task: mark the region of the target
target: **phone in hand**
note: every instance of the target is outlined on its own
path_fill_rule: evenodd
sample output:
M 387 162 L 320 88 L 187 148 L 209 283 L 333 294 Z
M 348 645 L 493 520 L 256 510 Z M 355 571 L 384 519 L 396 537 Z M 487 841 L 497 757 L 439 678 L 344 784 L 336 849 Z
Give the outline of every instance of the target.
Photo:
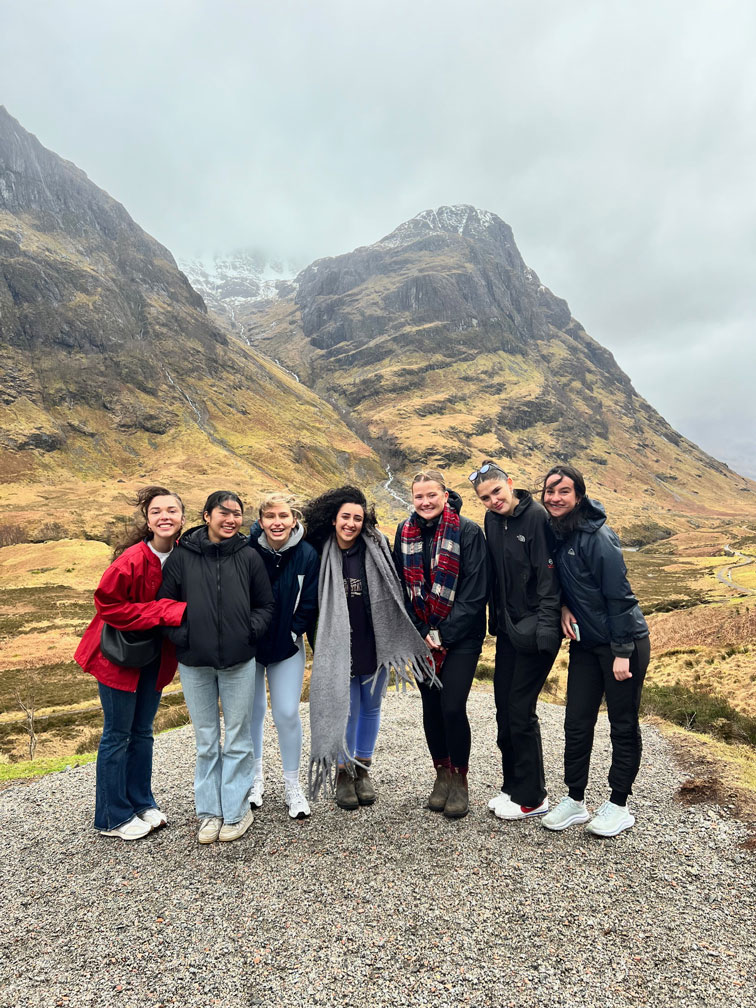
M 577 622 L 571 622 L 570 625 L 574 634 L 574 639 L 578 642 L 580 642 L 580 633 L 579 626 Z
M 439 631 L 436 629 L 429 629 L 428 636 L 432 644 L 436 647 L 441 647 L 441 640 Z

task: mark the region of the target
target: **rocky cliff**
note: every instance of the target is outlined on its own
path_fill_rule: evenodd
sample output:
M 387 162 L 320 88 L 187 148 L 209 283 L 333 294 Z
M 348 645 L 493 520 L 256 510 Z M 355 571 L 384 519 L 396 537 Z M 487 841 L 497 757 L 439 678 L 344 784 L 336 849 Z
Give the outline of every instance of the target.
M 0 505 L 5 522 L 21 521 L 33 532 L 46 523 L 66 532 L 99 535 L 115 494 L 147 479 L 168 482 L 197 500 L 218 484 L 231 484 L 249 493 L 262 486 L 287 484 L 310 492 L 345 476 L 374 484 L 384 474 L 378 459 L 320 398 L 210 320 L 201 297 L 193 290 L 167 250 L 137 226 L 123 207 L 91 182 L 80 169 L 46 149 L 0 107 L 0 472 L 6 486 Z M 97 497 L 96 526 L 87 530 L 86 502 Z M 18 486 L 43 483 L 48 489 L 40 494 L 19 493 Z M 49 489 L 66 483 L 65 493 Z
M 738 476 L 677 433 L 637 392 L 611 355 L 572 317 L 567 303 L 547 289 L 523 261 L 508 225 L 494 214 L 466 205 L 426 210 L 375 244 L 338 257 L 316 261 L 297 277 L 295 294 L 259 308 L 249 319 L 247 333 L 254 345 L 287 365 L 320 394 L 338 403 L 349 422 L 375 443 L 405 479 L 418 465 L 433 461 L 447 468 L 457 489 L 466 487 L 466 474 L 486 455 L 509 466 L 518 484 L 532 486 L 555 461 L 572 460 L 586 472 L 592 493 L 605 501 L 631 538 L 643 539 L 689 520 L 753 509 L 754 484 Z

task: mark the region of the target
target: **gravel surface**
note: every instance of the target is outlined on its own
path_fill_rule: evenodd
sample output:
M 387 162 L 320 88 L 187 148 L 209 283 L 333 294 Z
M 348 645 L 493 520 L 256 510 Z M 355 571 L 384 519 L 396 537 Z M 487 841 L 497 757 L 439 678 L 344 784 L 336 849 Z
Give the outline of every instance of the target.
M 309 821 L 291 822 L 283 805 L 274 729 L 266 727 L 267 794 L 250 832 L 238 842 L 199 847 L 192 804 L 193 738 L 190 728 L 168 732 L 156 741 L 155 792 L 170 820 L 169 827 L 133 844 L 97 836 L 92 829 L 94 765 L 75 769 L 0 792 L 0 827 L 3 836 L 0 1002 L 3 1006 L 276 1006 L 549 1006 L 699 1005 L 756 1006 L 755 858 L 739 846 L 745 829 L 714 806 L 686 807 L 673 799 L 681 778 L 659 733 L 644 727 L 644 762 L 632 802 L 638 825 L 618 838 L 600 841 L 576 827 L 556 835 L 535 822 L 503 823 L 485 809 L 500 784 L 492 694 L 475 691 L 469 704 L 473 733 L 470 816 L 452 823 L 422 807 L 434 774 L 423 742 L 418 693 L 388 694 L 375 760 L 376 806 L 350 813 L 320 799 Z M 554 802 L 561 798 L 562 708 L 540 707 L 548 781 Z M 595 807 L 607 796 L 608 727 L 600 717 L 588 804 Z

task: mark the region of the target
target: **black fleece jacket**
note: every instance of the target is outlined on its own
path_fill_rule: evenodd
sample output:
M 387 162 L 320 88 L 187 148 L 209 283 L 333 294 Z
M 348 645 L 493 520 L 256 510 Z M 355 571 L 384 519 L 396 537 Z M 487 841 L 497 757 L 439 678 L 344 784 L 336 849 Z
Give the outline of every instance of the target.
M 479 652 L 486 634 L 486 607 L 489 591 L 489 564 L 485 538 L 481 529 L 476 523 L 460 515 L 460 568 L 454 601 L 450 613 L 438 628 L 443 646 L 460 652 Z M 403 574 L 404 568 L 401 547 L 401 531 L 408 518 L 397 526 L 393 554 L 398 575 L 405 590 L 405 606 L 410 618 L 421 636 L 425 637 L 430 629 L 428 625 L 419 620 L 407 595 Z M 438 519 L 428 521 L 417 516 L 423 537 L 424 563 L 426 578 L 426 587 L 430 587 L 430 555 Z M 462 500 L 455 491 L 450 491 L 448 503 L 457 512 L 461 512 Z
M 158 596 L 188 602 L 182 625 L 168 631 L 169 638 L 174 642 L 179 662 L 193 667 L 202 666 L 224 669 L 249 660 L 255 656 L 256 642 L 265 632 L 273 616 L 274 600 L 269 579 L 262 561 L 255 551 L 249 548 L 247 537 L 239 534 L 216 545 L 209 538 L 206 525 L 193 528 L 184 534 L 164 565 L 162 583 Z
M 606 523 L 606 512 L 598 501 L 584 498 L 577 527 L 562 537 L 558 522 L 551 521 L 549 526 L 554 535 L 554 553 L 562 589 L 563 601 L 573 613 L 578 623 L 582 646 L 590 648 L 600 645 L 610 645 L 613 656 L 630 657 L 634 650 L 634 641 L 649 635 L 648 627 L 627 578 L 626 567 L 617 535 Z
M 503 610 L 505 605 L 510 618 L 515 623 L 529 615 L 537 615 L 536 642 L 541 653 L 557 653 L 562 639 L 560 624 L 561 593 L 548 536 L 548 516 L 542 505 L 533 499 L 528 491 L 519 489 L 514 491 L 517 501 L 513 514 L 506 516 L 488 510 L 485 515 L 484 526 L 492 569 L 492 582 L 490 614 L 490 633 L 506 632 Z

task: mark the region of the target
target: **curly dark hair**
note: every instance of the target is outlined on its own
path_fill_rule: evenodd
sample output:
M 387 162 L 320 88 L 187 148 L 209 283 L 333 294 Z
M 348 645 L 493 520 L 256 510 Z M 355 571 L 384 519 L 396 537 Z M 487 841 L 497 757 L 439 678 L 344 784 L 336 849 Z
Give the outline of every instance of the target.
M 164 487 L 154 485 L 140 489 L 135 502 L 140 517 L 134 519 L 131 527 L 127 532 L 124 538 L 117 543 L 113 552 L 112 559 L 115 559 L 128 548 L 143 540 L 149 540 L 153 538 L 153 533 L 149 528 L 147 520 L 148 511 L 153 499 L 159 496 L 173 496 L 181 507 L 182 516 L 184 512 L 184 504 L 178 494 Z
M 307 541 L 321 554 L 324 546 L 334 531 L 333 523 L 341 507 L 346 504 L 359 504 L 364 510 L 363 534 L 374 535 L 377 522 L 374 505 L 368 506 L 364 493 L 355 486 L 347 485 L 326 491 L 318 497 L 305 503 L 303 510 L 305 526 L 307 530 Z

